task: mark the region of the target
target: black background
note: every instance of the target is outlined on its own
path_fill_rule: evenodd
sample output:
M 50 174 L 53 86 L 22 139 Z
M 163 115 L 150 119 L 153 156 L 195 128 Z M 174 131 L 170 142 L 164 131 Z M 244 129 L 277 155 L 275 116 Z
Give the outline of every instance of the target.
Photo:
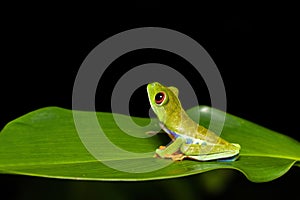
M 1 42 L 2 55 L 0 73 L 1 102 L 0 107 L 0 128 L 4 127 L 6 123 L 26 113 L 42 107 L 57 106 L 71 109 L 72 101 L 72 88 L 78 69 L 89 52 L 103 40 L 115 34 L 133 28 L 151 26 L 170 28 L 181 32 L 191 37 L 203 46 L 210 55 L 220 70 L 226 88 L 227 98 L 227 112 L 233 114 L 292 137 L 300 141 L 299 126 L 297 114 L 300 110 L 298 104 L 300 99 L 298 94 L 299 77 L 298 73 L 299 35 L 299 17 L 291 5 L 279 5 L 262 7 L 257 5 L 243 5 L 229 10 L 221 6 L 189 5 L 149 2 L 130 5 L 96 5 L 93 10 L 85 7 L 73 8 L 71 4 L 67 6 L 53 5 L 41 5 L 37 7 L 30 5 L 7 6 L 7 12 L 2 13 Z M 61 194 L 66 196 L 66 185 L 73 184 L 79 189 L 87 186 L 68 181 L 5 175 L 0 175 L 0 190 L 2 195 L 18 199 L 50 197 L 57 197 Z M 131 67 L 152 61 L 163 63 L 175 67 L 185 63 L 172 55 L 162 54 L 156 51 L 133 52 L 122 60 L 116 61 L 105 75 L 97 91 L 96 107 L 98 111 L 110 111 L 110 93 L 117 76 L 112 75 L 125 73 Z M 219 198 L 223 195 L 246 198 L 254 198 L 266 195 L 279 197 L 298 194 L 296 181 L 300 178 L 299 168 L 294 168 L 284 176 L 270 183 L 256 184 L 248 182 L 240 173 L 236 172 L 231 187 L 219 196 L 206 196 Z M 104 186 L 127 188 L 128 194 L 134 193 L 133 187 L 141 188 L 137 194 L 128 197 L 135 198 L 143 194 L 151 194 L 151 187 L 157 183 L 102 183 L 82 182 L 87 184 L 89 189 L 82 191 L 100 196 L 105 193 Z M 141 89 L 131 98 L 130 111 L 132 115 L 147 116 L 149 108 L 145 90 Z M 189 79 L 197 91 L 199 91 L 196 77 L 190 76 Z M 209 98 L 205 96 L 199 99 L 201 104 L 209 104 Z M 120 63 L 125 64 L 128 68 L 119 69 Z M 157 184 L 168 184 L 167 180 Z M 36 187 L 42 192 L 36 194 Z M 188 182 L 189 178 L 180 180 Z M 154 198 L 160 197 L 157 193 Z

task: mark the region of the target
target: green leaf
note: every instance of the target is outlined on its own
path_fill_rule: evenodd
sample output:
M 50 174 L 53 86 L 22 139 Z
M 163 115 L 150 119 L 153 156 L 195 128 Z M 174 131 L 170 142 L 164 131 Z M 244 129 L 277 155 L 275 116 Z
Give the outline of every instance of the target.
M 160 134 L 146 138 L 140 138 L 131 136 L 125 133 L 135 134 L 141 137 L 145 136 L 141 129 L 130 125 L 131 119 L 139 125 L 148 125 L 146 130 L 157 129 L 153 123 L 149 124 L 150 120 L 145 118 L 133 118 L 124 115 L 108 113 L 97 113 L 78 111 L 73 112 L 78 117 L 75 125 L 72 111 L 55 107 L 43 108 L 25 115 L 8 123 L 0 133 L 0 173 L 19 174 L 47 177 L 84 180 L 120 180 L 124 181 L 139 180 L 150 180 L 180 177 L 200 173 L 211 170 L 225 168 L 240 170 L 249 180 L 256 182 L 264 182 L 273 180 L 283 175 L 294 165 L 300 167 L 300 144 L 293 139 L 245 120 L 205 106 L 198 106 L 187 111 L 190 117 L 196 119 L 200 112 L 201 119 L 200 123 L 208 127 L 211 118 L 219 120 L 226 114 L 226 118 L 221 137 L 227 140 L 241 145 L 240 159 L 233 162 L 220 162 L 216 161 L 202 162 L 190 160 L 175 162 L 165 159 L 153 158 L 153 152 L 158 146 L 167 144 L 165 134 Z M 99 127 L 94 124 L 91 116 L 95 116 L 99 121 L 104 134 L 98 133 Z M 114 117 L 126 125 L 125 130 L 121 130 L 115 122 Z M 90 152 L 96 152 L 93 157 Z M 85 147 L 82 142 L 89 145 Z

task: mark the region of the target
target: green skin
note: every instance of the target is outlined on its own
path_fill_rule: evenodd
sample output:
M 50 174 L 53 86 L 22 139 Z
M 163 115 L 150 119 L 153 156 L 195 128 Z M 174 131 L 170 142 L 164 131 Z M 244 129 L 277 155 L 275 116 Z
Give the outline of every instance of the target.
M 163 146 L 156 150 L 156 156 L 163 158 L 171 158 L 174 160 L 181 160 L 185 158 L 189 158 L 202 161 L 221 159 L 231 158 L 227 161 L 235 161 L 238 156 L 240 148 L 239 144 L 230 143 L 218 136 L 213 132 L 196 123 L 191 119 L 188 116 L 185 111 L 184 111 L 178 98 L 178 89 L 174 87 L 166 87 L 157 82 L 148 84 L 147 89 L 148 96 L 151 107 L 159 119 L 161 128 L 169 135 L 173 142 L 169 145 L 167 147 Z M 164 94 L 161 102 L 156 99 L 158 94 Z

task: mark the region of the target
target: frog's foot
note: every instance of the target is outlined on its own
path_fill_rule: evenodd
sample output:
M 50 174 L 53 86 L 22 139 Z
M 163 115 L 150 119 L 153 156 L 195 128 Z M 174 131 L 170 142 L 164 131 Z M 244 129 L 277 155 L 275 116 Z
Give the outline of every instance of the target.
M 165 146 L 161 146 L 157 149 L 156 149 L 154 157 L 160 158 L 164 158 L 165 157 L 164 152 L 164 148 L 163 147 Z
M 167 147 L 165 146 L 159 146 L 160 151 L 161 150 L 163 150 Z
M 179 161 L 183 160 L 186 156 L 184 154 L 177 152 L 176 152 L 172 154 L 164 154 L 164 149 L 166 149 L 166 147 L 164 146 L 160 146 L 159 149 L 156 150 L 156 155 L 155 153 L 154 157 L 159 158 L 166 158 L 171 159 L 175 161 Z
M 180 153 L 181 154 L 177 154 L 165 155 L 165 158 L 170 158 L 174 161 L 182 161 L 186 156 L 184 154 Z
M 166 146 L 159 146 L 159 147 L 157 150 L 156 148 L 155 155 L 152 157 L 157 158 L 165 158 L 164 150 L 166 149 Z
M 152 157 L 157 158 L 164 158 L 165 156 L 163 154 L 163 150 L 166 149 L 166 146 L 159 146 L 159 147 L 156 151 L 155 155 Z

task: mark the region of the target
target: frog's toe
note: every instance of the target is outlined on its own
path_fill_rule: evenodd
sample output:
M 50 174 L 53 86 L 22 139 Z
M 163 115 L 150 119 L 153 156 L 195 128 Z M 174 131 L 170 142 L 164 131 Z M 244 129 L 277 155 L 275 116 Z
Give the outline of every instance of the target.
M 169 157 L 172 158 L 173 161 L 182 161 L 186 156 L 182 154 L 176 154 Z

